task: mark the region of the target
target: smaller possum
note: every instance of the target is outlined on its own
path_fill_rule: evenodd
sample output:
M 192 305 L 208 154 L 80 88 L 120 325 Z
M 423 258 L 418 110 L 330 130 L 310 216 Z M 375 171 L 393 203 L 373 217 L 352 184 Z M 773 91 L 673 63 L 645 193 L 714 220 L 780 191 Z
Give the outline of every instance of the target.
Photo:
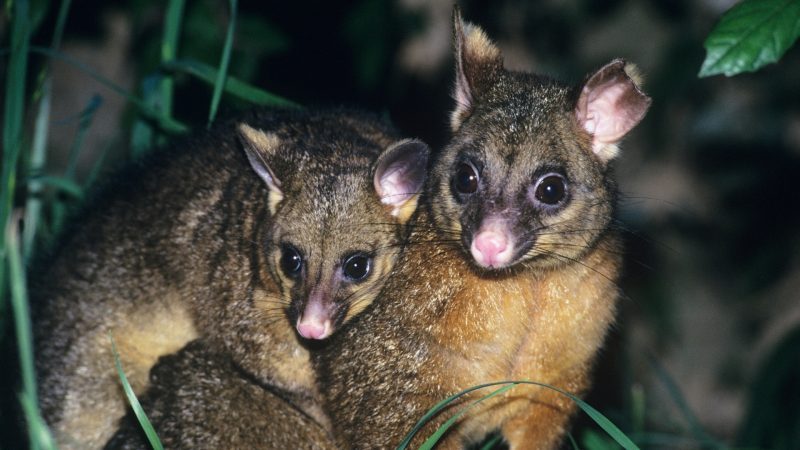
M 48 264 L 33 271 L 32 296 L 35 310 L 36 360 L 43 413 L 61 448 L 99 448 L 108 440 L 127 408 L 111 355 L 108 333 L 114 336 L 124 368 L 137 395 L 148 387 L 148 372 L 160 356 L 174 353 L 194 339 L 202 338 L 211 352 L 228 354 L 235 365 L 259 382 L 291 393 L 304 400 L 296 405 L 324 426 L 326 419 L 313 400 L 317 395 L 307 347 L 298 334 L 308 339 L 324 339 L 372 301 L 398 257 L 406 235 L 404 225 L 416 207 L 417 194 L 425 178 L 429 147 L 418 141 L 399 138 L 389 126 L 366 114 L 344 110 L 290 111 L 261 109 L 227 122 L 130 167 L 94 199 L 65 236 Z

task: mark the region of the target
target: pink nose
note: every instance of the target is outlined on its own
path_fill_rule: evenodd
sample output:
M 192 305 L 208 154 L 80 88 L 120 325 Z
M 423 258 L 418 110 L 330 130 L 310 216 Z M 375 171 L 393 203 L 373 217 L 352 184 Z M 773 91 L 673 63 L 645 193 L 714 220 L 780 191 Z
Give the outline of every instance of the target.
M 329 321 L 322 322 L 317 320 L 305 320 L 301 318 L 297 325 L 298 332 L 303 338 L 310 339 L 325 339 L 329 334 Z
M 477 262 L 481 265 L 489 267 L 498 267 L 506 263 L 509 255 L 507 255 L 508 241 L 504 234 L 493 231 L 484 231 L 476 235 L 471 246 L 471 253 Z
M 325 308 L 317 301 L 310 301 L 299 318 L 296 327 L 298 333 L 303 337 L 307 339 L 324 339 L 330 335 L 332 326 L 329 311 Z

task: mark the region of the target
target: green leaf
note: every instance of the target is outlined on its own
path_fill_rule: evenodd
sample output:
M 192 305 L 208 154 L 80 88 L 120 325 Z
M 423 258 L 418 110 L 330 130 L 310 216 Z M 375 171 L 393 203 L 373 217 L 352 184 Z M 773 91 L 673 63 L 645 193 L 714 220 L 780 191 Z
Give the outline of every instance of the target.
M 399 450 L 406 449 L 414 436 L 431 418 L 437 414 L 450 403 L 460 397 L 476 390 L 492 386 L 508 385 L 509 389 L 518 384 L 525 384 L 537 386 L 552 390 L 569 398 L 602 429 L 609 436 L 618 444 L 627 450 L 639 450 L 639 447 L 612 422 L 601 413 L 584 401 L 570 393 L 548 384 L 524 380 L 516 381 L 512 380 L 489 383 L 471 387 L 439 402 L 420 419 L 397 448 Z M 477 403 L 501 392 L 498 390 L 476 401 Z M 441 427 L 451 426 L 447 423 Z M 463 410 L 455 415 L 463 414 Z M 438 429 L 434 436 L 438 435 Z
M 300 107 L 300 105 L 287 99 L 281 97 L 260 89 L 229 75 L 226 79 L 225 86 L 225 92 L 229 94 L 256 104 L 287 107 Z M 192 59 L 182 59 L 163 64 L 164 70 L 173 71 L 184 72 L 194 76 L 208 83 L 213 84 L 217 77 L 217 70 L 209 65 L 203 63 Z
M 37 448 L 41 450 L 58 450 L 55 441 L 50 431 L 42 417 L 39 411 L 38 405 L 24 393 L 20 393 L 19 398 L 27 422 L 31 443 L 30 448 Z
M 745 72 L 752 72 L 767 64 L 778 61 L 800 36 L 800 2 L 796 0 L 745 0 L 727 11 L 712 31 L 704 43 L 707 53 L 698 76 L 705 77 L 720 74 L 730 76 Z
M 185 0 L 169 0 L 164 25 L 164 32 L 161 49 L 161 63 L 173 60 L 176 57 L 181 25 L 185 4 Z M 161 112 L 167 116 L 171 116 L 172 112 L 174 81 L 171 77 L 165 77 L 161 79 L 160 88 Z
M 226 80 L 235 33 L 237 6 L 237 0 L 229 0 L 230 17 L 227 30 L 226 37 L 214 87 L 207 125 L 210 127 L 215 118 L 222 93 L 226 84 Z
M 30 26 L 29 3 L 21 0 L 8 4 L 6 11 L 12 21 L 9 25 L 10 43 L 9 57 L 5 60 L 5 87 L 3 105 L 2 154 L 2 167 L 0 167 L 0 226 L 5 226 L 11 214 L 16 188 L 17 165 L 22 148 L 23 134 L 23 121 L 25 114 L 26 83 L 30 42 Z M 5 294 L 5 256 L 6 246 L 4 233 L 0 233 L 0 302 Z
M 184 133 L 190 130 L 188 126 L 149 107 L 140 99 L 109 79 L 104 77 L 97 72 L 78 60 L 60 52 L 54 51 L 50 48 L 31 46 L 30 51 L 36 53 L 42 54 L 48 57 L 60 60 L 74 66 L 111 90 L 124 97 L 136 107 L 142 115 L 157 122 L 162 129 L 168 132 L 175 133 Z
M 163 446 L 155 430 L 147 417 L 132 388 L 123 370 L 117 349 L 113 339 L 109 331 L 109 338 L 111 342 L 112 350 L 115 362 L 116 369 L 126 396 L 151 446 L 155 450 L 163 450 Z
M 33 140 L 29 155 L 29 165 L 32 172 L 40 171 L 45 166 L 46 154 L 46 147 L 50 124 L 50 116 L 52 89 L 52 79 L 50 73 L 50 64 L 45 64 L 40 73 L 39 100 L 39 106 L 37 110 L 34 128 Z M 40 216 L 43 204 L 39 195 L 41 188 L 37 183 L 28 183 L 28 195 L 26 201 L 23 235 L 23 254 L 25 262 L 31 260 L 35 249 L 34 244 L 40 225 Z M 64 31 L 67 17 L 71 4 L 71 0 L 63 0 L 59 7 L 58 16 L 51 46 L 53 51 L 57 51 L 60 46 Z
M 501 387 L 495 390 L 466 406 L 453 415 L 430 436 L 425 441 L 421 446 L 419 450 L 432 450 L 444 434 L 455 424 L 457 420 L 469 410 L 483 401 L 505 392 L 517 385 L 512 383 Z
M 71 147 L 66 168 L 64 174 L 65 178 L 73 179 L 76 173 L 79 159 L 81 153 L 85 148 L 83 144 L 86 135 L 92 123 L 95 114 L 102 104 L 102 99 L 99 95 L 95 94 L 91 98 L 85 108 L 81 111 L 78 129 Z
M 31 448 L 36 449 L 51 448 L 52 440 L 39 412 L 33 351 L 32 327 L 28 299 L 26 275 L 22 260 L 19 242 L 18 218 L 12 216 L 6 225 L 5 234 L 7 246 L 8 271 L 10 279 L 11 303 L 16 334 L 22 383 L 22 392 L 20 396 L 26 419 Z
M 84 193 L 83 188 L 70 178 L 53 176 L 39 175 L 37 176 L 32 176 L 29 178 L 29 182 L 35 182 L 42 186 L 51 186 L 77 199 L 81 199 Z

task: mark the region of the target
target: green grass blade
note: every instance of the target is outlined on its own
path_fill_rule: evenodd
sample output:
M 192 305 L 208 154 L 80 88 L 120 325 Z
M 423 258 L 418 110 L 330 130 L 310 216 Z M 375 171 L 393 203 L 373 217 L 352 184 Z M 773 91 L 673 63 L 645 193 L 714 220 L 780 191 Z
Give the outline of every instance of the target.
M 139 117 L 133 124 L 131 128 L 131 144 L 130 142 L 131 155 L 134 159 L 138 158 L 153 147 L 158 141 L 154 124 L 150 121 Z M 161 95 L 161 82 L 165 77 L 160 74 L 153 74 L 145 77 L 141 82 L 141 93 L 143 104 L 150 108 L 158 109 Z
M 420 419 L 406 436 L 397 448 L 397 450 L 405 450 L 416 433 L 432 418 L 453 401 L 471 392 L 487 387 L 495 386 L 500 384 L 504 384 L 504 382 L 500 382 L 498 383 L 489 383 L 471 387 L 453 395 L 437 403 Z
M 48 450 L 53 450 L 57 449 L 56 444 L 48 427 L 41 416 L 37 404 L 24 394 L 20 394 L 19 399 L 22 406 L 28 428 L 30 441 L 35 442 L 39 449 Z
M 70 151 L 66 168 L 63 177 L 74 180 L 80 154 L 84 147 L 83 144 L 86 134 L 92 122 L 95 113 L 102 104 L 102 98 L 98 95 L 93 95 L 86 106 L 80 114 L 79 126 Z
M 109 332 L 109 338 L 111 342 L 113 357 L 114 355 L 116 369 L 126 396 L 142 428 L 145 433 L 150 444 L 154 450 L 163 450 L 163 446 L 160 441 L 155 430 L 146 415 L 130 385 L 130 384 L 123 370 L 117 349 L 113 338 Z
M 165 116 L 159 112 L 149 107 L 140 99 L 112 81 L 100 75 L 95 71 L 83 63 L 65 54 L 44 47 L 32 46 L 31 51 L 37 53 L 42 54 L 51 58 L 60 60 L 69 64 L 88 74 L 91 77 L 111 90 L 125 98 L 135 106 L 141 114 L 150 119 L 155 121 L 163 130 L 173 133 L 184 133 L 189 131 L 189 127 L 182 123 L 170 117 Z
M 30 318 L 25 272 L 18 240 L 19 233 L 16 219 L 10 219 L 5 230 L 5 238 L 8 245 L 7 257 L 10 279 L 11 303 L 13 312 L 22 381 L 22 390 L 21 399 L 26 419 L 31 448 L 51 448 L 52 439 L 39 414 L 33 351 L 32 328 Z
M 703 429 L 699 421 L 692 411 L 682 394 L 680 389 L 666 370 L 652 355 L 649 360 L 657 377 L 668 391 L 669 395 L 688 424 L 692 433 L 699 442 L 703 442 L 713 448 L 722 449 L 725 445 L 717 441 Z
M 42 94 L 34 126 L 34 131 L 29 164 L 31 173 L 38 173 L 44 170 L 46 158 L 46 146 L 48 134 L 51 100 L 52 83 L 49 77 L 44 81 Z M 42 186 L 37 182 L 29 182 L 26 203 L 23 236 L 23 255 L 25 261 L 30 261 L 33 255 L 35 238 L 38 230 L 42 206 Z
M 501 443 L 503 439 L 501 435 L 499 434 L 494 434 L 491 438 L 486 441 L 481 447 L 480 450 L 492 450 L 496 446 Z
M 444 408 L 449 403 L 460 397 L 476 390 L 492 386 L 507 385 L 525 384 L 537 386 L 552 390 L 569 398 L 602 429 L 620 445 L 627 450 L 639 450 L 639 447 L 614 424 L 601 413 L 578 397 L 552 385 L 537 382 L 521 380 L 513 380 L 509 381 L 501 381 L 479 385 L 469 388 L 443 400 L 438 403 L 425 414 L 417 423 L 398 447 L 398 450 L 405 449 L 413 437 L 430 419 Z
M 460 410 L 452 416 L 430 436 L 425 441 L 420 447 L 420 450 L 432 450 L 441 438 L 457 421 L 463 415 L 472 408 L 482 402 L 497 395 L 501 394 L 513 388 L 517 384 L 508 384 L 497 389 L 475 401 Z
M 29 157 L 29 166 L 32 173 L 41 172 L 44 168 L 46 160 L 46 145 L 49 132 L 52 89 L 52 79 L 50 75 L 50 65 L 46 64 L 42 69 L 40 76 L 41 83 L 38 92 L 39 105 L 34 125 L 33 140 Z M 25 261 L 30 261 L 33 257 L 35 240 L 38 232 L 42 206 L 41 192 L 42 186 L 35 182 L 29 182 L 28 187 L 28 193 L 26 201 L 23 236 L 23 256 Z M 51 49 L 55 51 L 59 49 L 65 28 L 66 20 L 71 4 L 71 0 L 63 0 L 60 4 L 56 25 L 52 40 Z
M 39 174 L 40 175 L 35 175 L 29 178 L 30 182 L 34 182 L 44 186 L 51 186 L 62 192 L 66 193 L 68 195 L 77 199 L 81 199 L 83 197 L 84 191 L 82 187 L 74 181 L 68 178 L 63 177 L 51 176 Z
M 0 174 L 0 226 L 5 227 L 9 219 L 11 213 L 16 184 L 16 174 L 18 159 L 21 152 L 22 138 L 22 130 L 24 114 L 27 71 L 30 41 L 29 3 L 24 0 L 19 0 L 12 3 L 8 8 L 10 12 L 10 47 L 6 75 L 5 96 L 3 108 L 3 132 L 2 143 L 3 147 L 2 164 L 2 170 Z M 0 233 L 0 296 L 5 295 L 5 267 L 6 261 L 5 254 L 6 250 L 5 233 Z
M 170 0 L 167 7 L 164 26 L 164 34 L 161 49 L 161 62 L 164 63 L 174 60 L 176 57 L 184 8 L 185 4 L 185 0 Z M 171 117 L 174 89 L 174 80 L 170 77 L 163 77 L 160 84 L 160 100 L 161 112 L 166 116 Z
M 56 25 L 51 46 L 52 49 L 57 50 L 60 48 L 61 42 L 64 32 L 66 21 L 67 16 L 71 6 L 71 0 L 63 0 L 60 6 Z
M 574 450 L 579 450 L 579 447 L 572 433 L 567 433 L 567 437 L 571 447 Z
M 208 127 L 214 121 L 223 90 L 226 83 L 226 78 L 228 70 L 235 32 L 237 5 L 237 0 L 229 0 L 230 16 L 230 20 L 228 26 L 222 55 L 214 87 L 210 110 L 209 112 Z
M 225 93 L 256 104 L 283 107 L 293 107 L 297 108 L 302 107 L 297 103 L 253 86 L 235 77 L 227 75 L 224 89 Z M 210 84 L 214 83 L 217 77 L 218 71 L 214 68 L 197 60 L 189 59 L 180 59 L 162 65 L 163 70 L 174 72 L 181 72 L 189 74 Z
M 87 177 L 84 181 L 82 188 L 83 192 L 89 189 L 96 181 L 100 174 L 105 163 L 105 161 L 110 151 L 115 145 L 115 141 L 111 141 L 105 145 L 96 158 L 94 163 Z

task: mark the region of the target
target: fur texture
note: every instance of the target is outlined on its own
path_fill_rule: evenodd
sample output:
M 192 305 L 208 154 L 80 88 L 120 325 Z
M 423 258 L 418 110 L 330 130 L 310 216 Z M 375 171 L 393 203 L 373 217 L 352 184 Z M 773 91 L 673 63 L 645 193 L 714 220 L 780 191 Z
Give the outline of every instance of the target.
M 624 70 L 625 62 L 613 62 L 579 87 L 568 87 L 542 76 L 506 71 L 497 50 L 479 29 L 463 22 L 455 11 L 456 82 L 452 140 L 435 161 L 405 254 L 378 300 L 334 337 L 326 350 L 312 355 L 338 446 L 345 448 L 393 448 L 430 407 L 448 396 L 478 384 L 507 380 L 528 380 L 547 383 L 580 396 L 588 386 L 590 369 L 614 316 L 622 249 L 612 223 L 616 188 L 608 167 L 609 152 L 595 152 L 595 143 L 605 137 L 588 131 L 585 116 L 577 114 L 579 103 L 603 115 L 592 119 L 611 122 L 613 131 L 625 133 L 642 118 L 650 102 Z M 512 449 L 546 449 L 558 446 L 576 406 L 564 396 L 539 387 L 521 385 L 470 410 L 436 448 L 456 449 L 481 440 L 488 433 L 498 429 Z M 468 394 L 424 427 L 410 446 L 415 448 L 454 412 L 489 391 Z M 595 99 L 615 106 L 604 109 Z
M 337 307 L 333 325 L 337 326 L 370 303 L 397 257 L 404 235 L 401 219 L 392 214 L 398 203 L 385 204 L 374 189 L 375 162 L 383 152 L 395 149 L 398 139 L 392 129 L 369 115 L 341 110 L 317 112 L 261 110 L 228 122 L 147 159 L 119 174 L 77 218 L 50 260 L 34 271 L 34 288 L 37 368 L 44 415 L 62 448 L 97 448 L 107 441 L 126 407 L 110 351 L 109 332 L 115 337 L 124 368 L 137 394 L 143 392 L 148 383 L 147 373 L 160 356 L 173 353 L 195 338 L 203 338 L 209 352 L 225 354 L 259 383 L 294 394 L 295 406 L 324 427 L 326 420 L 317 405 L 308 349 L 293 329 L 315 280 L 330 278 L 341 272 L 342 254 L 357 251 L 371 255 L 374 271 L 358 283 L 341 283 L 325 297 Z M 280 247 L 288 241 L 305 252 L 303 276 L 289 281 L 281 272 Z M 415 157 L 428 157 L 425 145 L 414 141 Z M 416 192 L 411 192 L 402 204 L 416 204 Z M 277 181 L 271 184 L 265 175 L 273 175 Z

